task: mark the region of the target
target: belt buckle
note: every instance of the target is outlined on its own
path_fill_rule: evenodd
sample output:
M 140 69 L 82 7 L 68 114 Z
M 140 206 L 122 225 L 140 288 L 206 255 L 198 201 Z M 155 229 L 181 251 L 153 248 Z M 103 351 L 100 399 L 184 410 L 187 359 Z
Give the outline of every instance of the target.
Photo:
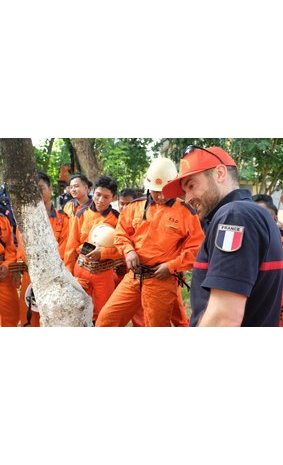
M 84 266 L 84 259 L 81 257 L 79 257 L 77 261 L 77 262 L 80 267 Z

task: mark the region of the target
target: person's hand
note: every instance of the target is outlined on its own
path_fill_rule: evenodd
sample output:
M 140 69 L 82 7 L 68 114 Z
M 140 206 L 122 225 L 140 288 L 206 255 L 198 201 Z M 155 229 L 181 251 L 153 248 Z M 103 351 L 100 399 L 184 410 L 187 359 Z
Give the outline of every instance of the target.
M 139 258 L 136 252 L 135 251 L 131 251 L 127 253 L 125 258 L 128 269 L 131 269 L 133 272 L 138 271 L 139 271 L 139 267 L 140 263 Z
M 99 261 L 101 257 L 101 252 L 99 248 L 96 248 L 85 256 L 85 262 L 88 264 L 92 263 L 94 261 Z
M 8 275 L 9 270 L 7 269 L 9 268 L 4 265 L 0 265 L 0 279 L 1 281 L 5 279 Z
M 168 279 L 170 276 L 171 275 L 169 270 L 168 267 L 167 263 L 163 263 L 155 267 L 154 277 L 158 279 L 163 280 Z

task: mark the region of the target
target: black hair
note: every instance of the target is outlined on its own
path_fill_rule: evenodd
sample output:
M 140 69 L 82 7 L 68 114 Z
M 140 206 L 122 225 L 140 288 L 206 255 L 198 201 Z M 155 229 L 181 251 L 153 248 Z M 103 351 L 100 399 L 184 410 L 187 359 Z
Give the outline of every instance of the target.
M 96 187 L 101 187 L 106 188 L 110 190 L 114 196 L 117 194 L 118 187 L 116 181 L 112 178 L 108 176 L 103 176 L 105 175 L 98 177 L 94 182 L 94 189 L 98 188 Z
M 271 196 L 267 194 L 256 194 L 252 196 L 252 199 L 257 203 L 262 202 L 260 203 L 264 203 L 266 207 L 274 212 L 277 217 L 278 213 L 278 210 L 276 206 L 274 205 L 273 200 Z
M 84 175 L 80 173 L 78 173 L 73 175 L 72 175 L 69 180 L 69 186 L 73 179 L 79 178 L 83 183 L 87 185 L 89 189 L 93 186 L 93 183 Z
M 119 196 L 128 197 L 133 197 L 131 198 L 136 199 L 138 196 L 137 192 L 133 189 L 129 188 L 125 188 L 120 191 Z
M 37 175 L 37 181 L 43 180 L 48 186 L 49 187 L 51 186 L 51 182 L 50 178 L 47 174 L 42 172 L 38 172 Z
M 272 203 L 273 203 L 273 200 L 271 196 L 266 194 L 256 194 L 252 196 L 252 199 L 256 202 L 262 202 L 267 203 L 265 202 Z

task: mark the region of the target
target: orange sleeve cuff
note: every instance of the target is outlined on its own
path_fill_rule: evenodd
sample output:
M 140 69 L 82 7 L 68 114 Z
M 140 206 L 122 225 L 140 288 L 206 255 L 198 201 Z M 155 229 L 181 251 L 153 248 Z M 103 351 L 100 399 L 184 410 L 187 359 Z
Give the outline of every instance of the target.
M 131 244 L 123 246 L 123 251 L 124 255 L 125 255 L 130 252 L 132 251 L 136 251 L 135 250 Z

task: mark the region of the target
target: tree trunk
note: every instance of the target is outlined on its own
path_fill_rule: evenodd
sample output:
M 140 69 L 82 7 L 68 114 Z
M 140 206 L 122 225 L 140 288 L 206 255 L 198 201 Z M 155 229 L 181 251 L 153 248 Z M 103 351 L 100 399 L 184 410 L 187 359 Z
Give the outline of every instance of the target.
M 53 145 L 55 138 L 51 138 L 50 140 L 49 138 L 47 149 L 48 155 L 51 155 L 52 151 Z
M 86 175 L 90 181 L 94 181 L 94 180 L 100 172 L 101 170 L 99 163 L 91 142 L 90 139 L 83 138 L 79 139 L 71 139 L 71 142 L 76 153 L 76 156 L 80 165 L 82 173 Z
M 41 326 L 92 326 L 92 301 L 72 275 L 65 267 L 59 256 L 57 244 L 42 200 L 37 186 L 36 175 L 36 166 L 31 139 L 0 139 L 0 151 L 3 160 L 4 178 L 7 183 L 14 214 L 22 236 L 27 259 L 28 267 L 36 300 L 40 315 Z

